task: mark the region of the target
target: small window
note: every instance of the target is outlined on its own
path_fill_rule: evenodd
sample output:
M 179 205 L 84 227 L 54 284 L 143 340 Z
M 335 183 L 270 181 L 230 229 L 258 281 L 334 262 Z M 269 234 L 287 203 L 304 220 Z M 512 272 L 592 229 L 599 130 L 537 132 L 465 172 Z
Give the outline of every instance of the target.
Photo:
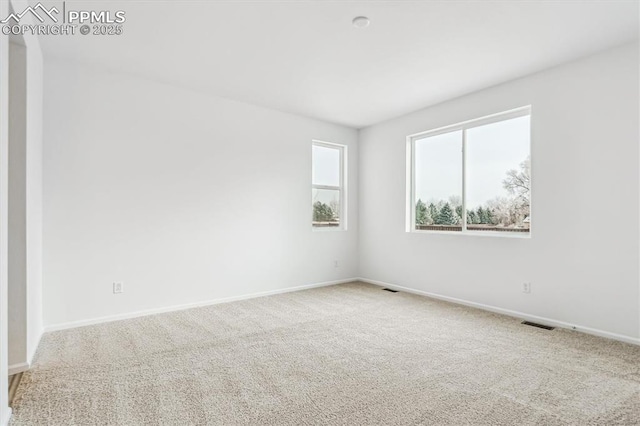
M 410 231 L 438 231 L 480 234 L 529 236 L 531 227 L 530 118 L 530 106 L 511 111 L 410 136 L 408 142 L 410 163 L 408 181 L 410 200 L 408 219 Z
M 346 146 L 324 142 L 314 141 L 312 147 L 312 224 L 313 228 L 345 229 L 345 193 L 344 189 L 346 177 L 345 172 L 345 162 Z

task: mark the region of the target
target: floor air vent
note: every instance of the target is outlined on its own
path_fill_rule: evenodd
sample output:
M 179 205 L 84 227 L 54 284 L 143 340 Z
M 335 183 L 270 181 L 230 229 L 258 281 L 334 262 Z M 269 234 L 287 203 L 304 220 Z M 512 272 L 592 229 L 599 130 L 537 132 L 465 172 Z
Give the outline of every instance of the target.
M 524 321 L 520 324 L 522 324 L 539 328 L 547 330 L 554 330 L 555 327 L 553 327 L 545 325 L 532 322 L 528 321 Z
M 382 290 L 394 293 L 397 293 L 398 291 L 399 290 L 395 290 L 387 288 L 383 288 Z

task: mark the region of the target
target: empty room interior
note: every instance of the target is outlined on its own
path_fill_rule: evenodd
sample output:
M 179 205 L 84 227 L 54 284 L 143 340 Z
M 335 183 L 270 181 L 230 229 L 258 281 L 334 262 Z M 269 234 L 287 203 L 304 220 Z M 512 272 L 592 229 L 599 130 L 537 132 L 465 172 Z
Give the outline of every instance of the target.
M 640 0 L 352 1 L 0 0 L 0 426 L 59 425 L 640 425 Z

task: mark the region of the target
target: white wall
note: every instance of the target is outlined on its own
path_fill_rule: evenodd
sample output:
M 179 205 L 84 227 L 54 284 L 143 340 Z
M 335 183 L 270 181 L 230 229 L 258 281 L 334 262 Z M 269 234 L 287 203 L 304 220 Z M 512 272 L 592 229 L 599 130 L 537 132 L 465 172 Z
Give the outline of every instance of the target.
M 0 425 L 4 425 L 8 422 L 11 411 L 8 406 L 8 302 L 8 272 L 7 268 L 8 256 L 8 220 L 7 216 L 8 210 L 8 98 L 9 81 L 8 77 L 9 69 L 8 63 L 9 51 L 9 42 L 8 37 L 0 36 Z M 0 1 L 0 16 L 7 16 L 9 12 L 9 3 Z
M 360 131 L 360 272 L 363 277 L 449 297 L 537 316 L 636 339 L 640 336 L 638 248 L 639 138 L 639 68 L 638 45 L 632 44 L 434 106 Z M 473 236 L 405 233 L 406 135 L 530 104 L 532 108 L 532 203 L 533 235 L 530 240 Z M 521 287 L 524 281 L 532 282 L 532 294 L 522 294 Z
M 8 334 L 9 366 L 27 365 L 27 282 L 26 201 L 26 176 L 27 122 L 27 57 L 26 46 L 22 45 L 23 40 L 11 40 L 9 44 L 9 146 L 8 150 L 9 154 L 8 223 L 8 283 L 9 317 Z
M 347 128 L 219 98 L 89 66 L 47 59 L 45 64 L 44 235 L 44 322 L 49 326 L 147 310 L 357 277 L 357 131 Z M 349 229 L 345 232 L 314 232 L 311 228 L 311 142 L 313 138 L 349 145 Z M 124 294 L 112 295 L 112 282 L 124 281 Z
M 27 362 L 31 363 L 43 331 L 43 190 L 43 129 L 44 63 L 41 48 L 37 37 L 28 34 L 24 37 L 27 50 L 27 135 L 26 158 L 26 218 L 27 300 L 27 335 L 26 339 L 27 355 Z
M 24 38 L 14 36 L 11 45 L 10 66 L 12 72 L 10 97 L 11 109 L 10 115 L 9 168 L 9 323 L 8 345 L 10 373 L 26 370 L 36 350 L 43 329 L 42 316 L 42 176 L 43 59 L 38 37 L 26 33 Z M 14 10 L 21 11 L 29 5 L 23 1 L 15 1 Z

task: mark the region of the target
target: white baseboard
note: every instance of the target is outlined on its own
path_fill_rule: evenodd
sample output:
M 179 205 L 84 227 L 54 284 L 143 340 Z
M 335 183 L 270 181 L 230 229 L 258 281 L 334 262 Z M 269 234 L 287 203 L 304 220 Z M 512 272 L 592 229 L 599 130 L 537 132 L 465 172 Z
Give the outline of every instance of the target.
M 30 366 L 33 363 L 33 359 L 38 348 L 43 334 L 43 330 L 41 328 L 35 341 L 33 346 L 30 349 L 29 353 L 27 355 L 27 359 Z
M 18 373 L 24 372 L 28 370 L 30 366 L 31 365 L 27 362 L 21 362 L 23 363 L 19 363 L 13 364 L 8 366 L 8 374 L 9 376 L 14 375 Z
M 334 285 L 357 281 L 359 278 L 349 278 L 299 286 L 253 293 L 245 295 L 229 297 L 199 302 L 184 304 L 133 312 L 113 315 L 83 320 L 67 322 L 45 326 L 44 332 L 48 332 L 68 329 L 97 324 L 152 315 L 157 314 L 224 303 L 249 299 L 304 290 L 309 289 Z
M 368 278 L 360 277 L 359 281 L 419 295 L 488 311 L 543 324 L 555 327 L 569 329 L 593 335 L 636 345 L 640 345 L 640 338 L 617 334 L 601 330 L 569 323 L 552 319 L 501 308 L 493 306 L 469 301 L 410 288 L 396 285 Z
M 33 360 L 43 334 L 41 330 L 38 335 L 34 346 L 27 355 L 27 361 L 10 365 L 8 367 L 8 374 L 9 376 L 29 370 L 29 369 L 33 362 Z
M 7 426 L 9 423 L 12 413 L 12 409 L 9 407 L 7 407 L 5 413 L 5 415 L 3 419 L 0 419 L 0 426 Z

